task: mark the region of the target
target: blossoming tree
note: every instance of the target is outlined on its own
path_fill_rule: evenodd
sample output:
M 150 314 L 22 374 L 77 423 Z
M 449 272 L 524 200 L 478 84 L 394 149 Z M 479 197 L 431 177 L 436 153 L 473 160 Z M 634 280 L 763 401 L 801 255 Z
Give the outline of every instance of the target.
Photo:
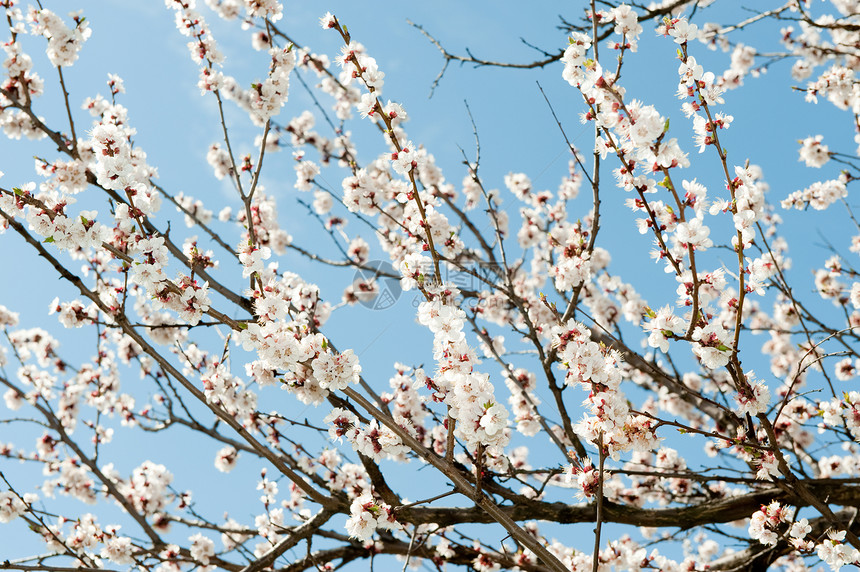
M 201 186 L 189 196 L 161 182 L 134 135 L 146 129 L 123 104 L 124 80 L 111 74 L 104 92 L 73 93 L 66 81 L 86 61 L 90 24 L 83 14 L 58 15 L 59 5 L 1 0 L 8 27 L 0 102 L 0 123 L 10 146 L 31 145 L 37 180 L 0 180 L 0 230 L 46 271 L 76 293 L 57 298 L 48 309 L 64 327 L 92 332 L 70 344 L 31 323 L 25 295 L 0 301 L 2 412 L 0 459 L 0 568 L 23 570 L 319 570 L 409 567 L 532 570 L 802 570 L 860 564 L 860 447 L 860 392 L 850 386 L 859 369 L 860 281 L 844 248 L 860 253 L 860 228 L 845 197 L 859 170 L 854 151 L 831 149 L 821 134 L 800 140 L 799 159 L 829 176 L 805 188 L 771 191 L 755 161 L 759 141 L 735 141 L 728 155 L 734 91 L 767 69 L 789 72 L 810 104 L 836 106 L 845 132 L 860 128 L 860 4 L 855 0 L 796 0 L 759 7 L 722 26 L 707 19 L 722 2 L 666 0 L 645 6 L 593 1 L 563 26 L 568 42 L 529 64 L 492 61 L 452 51 L 417 25 L 443 57 L 442 78 L 450 62 L 481 67 L 551 68 L 594 138 L 580 150 L 568 142 L 569 170 L 555 190 L 539 190 L 526 173 L 485 174 L 478 145 L 444 173 L 421 136 L 430 118 L 415 118 L 406 131 L 408 104 L 385 88 L 386 72 L 361 43 L 362 34 L 330 12 L 319 19 L 337 53 L 329 57 L 297 42 L 276 0 L 165 0 L 198 68 L 196 87 L 218 109 L 211 139 L 201 149 L 213 171 L 195 174 Z M 416 302 L 384 310 L 425 335 L 416 363 L 405 363 L 401 331 L 390 342 L 390 379 L 380 378 L 327 322 L 334 313 L 383 311 L 403 290 Z M 794 229 L 781 227 L 781 212 L 829 209 L 848 226 L 810 283 L 787 280 Z M 643 35 L 655 32 L 665 50 L 646 61 L 674 74 L 681 121 L 626 87 L 623 72 L 637 64 Z M 612 265 L 613 242 L 599 231 L 626 204 L 655 259 L 645 280 Z M 217 19 L 236 34 L 249 34 L 261 78 L 248 86 L 236 79 L 209 23 Z M 332 257 L 287 232 L 295 217 L 319 218 L 340 255 Z M 290 256 L 340 270 L 342 299 L 326 299 L 314 276 L 295 273 Z M 206 488 L 212 471 L 230 485 L 217 494 L 253 499 L 237 512 L 196 501 L 194 486 Z M 740 43 L 756 25 L 781 19 L 778 50 Z M 264 189 L 264 173 L 286 157 L 296 183 Z M 177 453 L 170 466 L 143 454 L 145 441 L 162 437 Z M 233 202 L 215 215 L 206 187 L 229 181 Z M 63 102 L 62 114 L 48 120 L 42 103 L 51 91 Z M 210 449 L 208 466 L 188 468 L 180 457 Z M 251 154 L 235 133 L 241 124 L 257 131 Z M 704 69 L 708 51 L 727 54 L 722 69 Z M 48 69 L 38 69 L 27 50 L 46 50 Z M 296 88 L 312 96 L 311 110 L 294 106 Z M 648 282 L 667 279 L 674 288 L 649 289 Z M 311 193 L 298 211 L 291 193 Z M 496 175 L 507 190 L 489 188 Z M 560 142 L 570 126 L 558 121 Z

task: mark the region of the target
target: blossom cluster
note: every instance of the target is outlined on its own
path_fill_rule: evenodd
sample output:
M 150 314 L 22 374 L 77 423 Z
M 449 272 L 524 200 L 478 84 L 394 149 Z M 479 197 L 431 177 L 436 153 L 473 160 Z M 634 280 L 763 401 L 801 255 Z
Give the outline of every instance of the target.
M 434 357 L 437 361 L 437 374 L 433 379 L 439 398 L 450 407 L 450 416 L 457 420 L 455 434 L 471 447 L 481 444 L 491 447 L 503 448 L 509 440 L 507 428 L 509 412 L 494 396 L 494 387 L 486 373 L 479 373 L 473 368 L 481 362 L 467 342 L 463 331 L 466 316 L 463 310 L 452 304 L 457 293 L 449 287 L 435 299 L 422 302 L 418 308 L 418 320 L 434 334 Z
M 330 424 L 329 434 L 332 439 L 339 439 L 345 436 L 354 449 L 365 456 L 375 460 L 380 460 L 385 458 L 402 459 L 408 450 L 396 433 L 376 420 L 372 420 L 365 427 L 354 413 L 341 408 L 334 408 L 324 420 L 325 423 Z
M 369 495 L 363 495 L 354 499 L 350 507 L 350 516 L 346 524 L 346 529 L 350 536 L 366 543 L 376 530 L 398 530 L 402 527 L 396 520 L 392 508 L 383 502 L 375 500 Z
M 860 440 L 860 392 L 856 391 L 851 391 L 845 393 L 843 398 L 834 398 L 828 401 L 821 401 L 817 403 L 817 408 L 820 413 L 824 426 L 837 427 L 845 427 L 855 439 Z
M 561 367 L 567 370 L 565 381 L 567 385 L 579 385 L 590 393 L 584 403 L 589 411 L 576 426 L 577 434 L 594 444 L 598 443 L 601 433 L 603 445 L 613 458 L 618 458 L 621 452 L 629 450 L 648 451 L 656 447 L 660 441 L 655 432 L 654 422 L 648 417 L 631 412 L 627 399 L 620 386 L 622 380 L 621 357 L 617 350 L 601 346 L 590 338 L 590 329 L 572 319 L 565 324 L 554 326 L 552 330 L 552 346 L 557 352 Z
M 215 178 L 235 187 L 239 202 L 215 205 L 223 197 L 194 192 L 195 197 L 157 185 L 126 108 L 116 101 L 126 91 L 120 76 L 108 75 L 108 93 L 87 98 L 81 107 L 95 119 L 82 138 L 68 106 L 69 125 L 53 126 L 36 112 L 44 84 L 18 36 L 31 32 L 48 40 L 48 60 L 58 69 L 76 62 L 90 24 L 76 12 L 73 29 L 49 10 L 15 8 L 16 0 L 3 2 L 12 39 L 4 43 L 0 125 L 11 139 L 49 137 L 62 158 L 36 158 L 35 171 L 43 180 L 0 192 L 0 230 L 13 229 L 74 277 L 81 298 L 50 302 L 50 312 L 69 328 L 93 327 L 96 346 L 91 361 L 69 363 L 61 356 L 57 339 L 39 328 L 19 329 L 18 316 L 0 305 L 2 399 L 17 424 L 26 412 L 46 417 L 26 450 L 0 442 L 0 457 L 42 465 L 40 495 L 0 491 L 0 522 L 25 523 L 43 539 L 48 557 L 95 569 L 110 563 L 178 572 L 182 566 L 218 567 L 230 556 L 267 558 L 295 538 L 308 538 L 308 555 L 301 566 L 342 567 L 335 552 L 310 547 L 317 534 L 357 555 L 358 544 L 312 522 L 318 518 L 346 520 L 346 531 L 363 545 L 360 556 L 402 551 L 411 534 L 408 556 L 416 564 L 421 550 L 438 566 L 455 560 L 479 570 L 548 568 L 702 570 L 745 554 L 721 549 L 707 530 L 682 541 L 684 555 L 678 562 L 627 536 L 601 543 L 592 555 L 545 536 L 527 517 L 554 513 L 573 494 L 592 503 L 598 490 L 616 507 L 634 507 L 648 539 L 652 507 L 696 507 L 701 502 L 746 502 L 758 479 L 821 482 L 859 471 L 860 392 L 842 390 L 860 371 L 851 345 L 860 326 L 860 283 L 850 258 L 835 253 L 813 275 L 818 296 L 845 311 L 837 328 L 798 300 L 802 289 L 788 287 L 787 242 L 775 234 L 781 219 L 769 204 L 763 170 L 748 161 L 729 163 L 723 141 L 734 117 L 719 110 L 725 95 L 768 69 L 758 63 L 767 56 L 729 36 L 733 29 L 692 21 L 709 2 L 698 2 L 686 18 L 683 1 L 639 13 L 628 4 L 586 14 L 591 21 L 571 32 L 560 60 L 561 79 L 579 91 L 583 122 L 595 127 L 595 170 L 589 177 L 578 149 L 556 189 L 541 188 L 541 179 L 512 169 L 503 179 L 502 191 L 485 187 L 491 179 L 466 157 L 459 184 L 446 179 L 429 148 L 407 133 L 403 103 L 383 99 L 393 81 L 344 24 L 328 12 L 319 23 L 344 39 L 339 54 L 328 56 L 290 43 L 277 0 L 207 0 L 204 2 L 220 19 L 242 22 L 266 77 L 247 86 L 229 74 L 227 64 L 195 0 L 165 0 L 199 70 L 195 83 L 203 94 L 213 93 L 223 140 L 200 148 Z M 107 460 L 120 428 L 139 427 L 153 435 L 180 427 L 215 440 L 209 458 L 221 474 L 247 462 L 267 464 L 257 485 L 261 508 L 246 523 L 210 520 L 174 483 L 185 479 L 161 464 L 145 460 L 127 476 Z M 417 322 L 431 333 L 433 366 L 398 363 L 385 392 L 367 374 L 353 349 L 338 349 L 329 316 L 383 294 L 381 275 L 414 294 Z M 782 41 L 795 58 L 796 81 L 810 79 L 816 66 L 830 66 L 805 88 L 807 96 L 859 114 L 855 14 L 848 0 L 833 0 L 843 17 L 818 17 L 809 12 L 809 1 L 785 4 L 801 31 L 782 30 Z M 425 459 L 486 508 L 502 499 L 518 522 L 507 526 L 517 546 L 499 551 L 459 527 L 432 523 L 435 498 L 409 504 L 388 476 L 390 463 Z M 629 96 L 621 77 L 644 42 L 640 39 L 646 21 L 665 14 L 657 28 L 681 61 L 670 83 L 690 124 L 693 146 L 719 165 L 721 183 L 677 174 L 693 164 L 669 119 L 653 102 Z M 799 572 L 814 555 L 833 569 L 859 561 L 845 531 L 829 530 L 826 516 L 795 519 L 795 508 L 774 502 L 751 515 L 748 537 L 766 546 L 790 545 L 792 552 L 774 564 Z M 636 230 L 654 240 L 652 254 L 670 277 L 654 311 L 618 268 L 597 234 L 613 206 L 623 202 L 634 212 Z M 857 177 L 836 141 L 818 134 L 800 140 L 799 161 L 812 168 L 832 168 L 831 160 L 849 168 L 784 196 L 782 208 L 822 210 L 846 198 Z M 281 224 L 278 180 L 262 174 L 263 157 L 289 148 L 287 186 L 314 196 L 302 205 L 317 216 L 343 258 L 336 260 L 300 244 L 308 238 L 304 225 L 295 242 Z M 91 514 L 55 516 L 36 501 L 60 494 L 91 505 L 113 497 L 144 531 L 123 535 Z M 357 272 L 342 292 L 342 305 L 323 298 L 331 292 L 285 269 L 289 253 Z M 672 428 L 706 441 L 703 454 L 743 471 L 734 478 L 701 470 L 682 451 L 664 445 Z M 288 119 L 277 118 L 297 102 L 287 101 L 292 73 L 331 98 Z M 724 49 L 730 66 L 721 73 L 708 72 L 693 53 L 695 41 Z M 227 101 L 260 128 L 251 148 L 237 139 Z M 770 360 L 770 375 L 758 379 L 750 367 L 749 339 L 765 331 L 761 354 Z M 565 462 L 572 461 L 565 476 L 532 437 L 545 431 Z M 385 140 L 370 156 L 348 119 Z M 626 201 L 604 191 L 596 176 L 610 170 Z M 451 521 L 471 527 L 473 510 L 441 509 Z M 126 369 L 134 368 L 144 382 L 123 394 L 120 383 Z M 573 200 L 591 182 L 594 206 L 584 214 Z M 108 217 L 86 209 L 103 190 L 111 204 Z M 353 233 L 352 221 L 371 226 L 378 244 Z M 808 386 L 816 376 L 826 377 L 832 398 Z M 616 62 L 604 69 L 596 53 L 609 47 Z M 212 237 L 212 250 L 176 222 Z M 204 331 L 222 336 L 215 350 L 206 350 Z M 190 532 L 160 540 L 173 522 Z M 391 274 L 373 261 L 381 250 L 394 268 Z M 482 371 L 478 347 L 499 369 Z M 569 387 L 585 391 L 581 405 L 571 404 Z M 159 212 L 164 197 L 177 207 L 179 215 Z M 843 441 L 840 452 L 811 429 Z M 316 451 L 307 434 L 331 437 Z M 332 187 L 326 180 L 335 167 L 343 170 Z M 469 278 L 469 288 L 442 274 Z M 823 346 L 842 344 L 836 357 Z M 693 353 L 678 360 L 678 345 Z M 860 253 L 860 234 L 849 251 Z
M 250 99 L 250 109 L 261 121 L 265 122 L 278 112 L 287 101 L 289 88 L 289 75 L 295 66 L 296 59 L 295 52 L 289 48 L 285 49 L 271 48 L 270 53 L 272 61 L 268 77 L 260 83 L 252 85 L 252 91 Z
M 751 537 L 766 545 L 775 545 L 783 537 L 796 549 L 802 552 L 816 552 L 817 556 L 833 570 L 838 570 L 842 567 L 860 562 L 860 551 L 845 543 L 846 530 L 829 529 L 825 538 L 818 542 L 807 538 L 812 529 L 807 518 L 794 519 L 794 510 L 775 501 L 754 512 L 750 520 L 749 533 Z
M 794 517 L 794 510 L 775 501 L 767 505 L 764 505 L 750 517 L 749 533 L 752 538 L 766 545 L 777 545 L 781 525 L 792 522 Z M 791 526 L 791 537 L 802 539 L 809 531 L 805 530 L 808 523 L 805 518 Z
M 31 7 L 27 15 L 33 34 L 43 36 L 48 40 L 47 55 L 52 65 L 56 67 L 69 67 L 76 61 L 85 41 L 90 37 L 92 31 L 80 12 L 70 14 L 75 22 L 75 27 L 71 29 L 63 23 L 61 18 L 49 10 L 45 9 L 38 9 Z
M 583 499 L 591 499 L 596 495 L 599 487 L 606 482 L 609 475 L 608 471 L 601 471 L 594 467 L 589 458 L 579 467 L 575 465 L 570 465 L 566 475 L 568 481 L 576 480 L 577 497 Z
M 4 43 L 3 47 L 6 57 L 3 63 L 5 74 L 2 85 L 5 93 L 0 94 L 0 123 L 6 136 L 12 139 L 19 139 L 23 136 L 29 139 L 39 139 L 46 136 L 23 110 L 11 105 L 17 102 L 31 101 L 44 93 L 44 82 L 37 72 L 33 71 L 33 60 L 24 50 L 20 41 L 13 37 L 11 41 Z M 12 20 L 24 20 L 19 9 L 6 10 Z

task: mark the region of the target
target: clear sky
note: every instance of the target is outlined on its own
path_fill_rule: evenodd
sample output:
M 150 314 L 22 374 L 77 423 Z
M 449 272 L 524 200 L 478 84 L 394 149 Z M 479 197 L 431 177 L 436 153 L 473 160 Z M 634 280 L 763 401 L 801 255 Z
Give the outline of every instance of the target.
M 474 140 L 465 105 L 470 107 L 480 134 L 483 177 L 488 188 L 504 188 L 503 177 L 510 172 L 527 172 L 537 189 L 555 189 L 566 172 L 569 154 L 536 82 L 543 86 L 573 144 L 588 153 L 593 142 L 591 128 L 578 122 L 583 107 L 578 93 L 562 80 L 560 63 L 541 70 L 503 70 L 451 64 L 431 99 L 427 95 L 444 62 L 438 51 L 406 19 L 422 25 L 454 53 L 468 49 L 488 59 L 524 62 L 543 57 L 520 38 L 551 53 L 566 45 L 565 35 L 557 29 L 559 12 L 569 19 L 580 18 L 583 2 L 448 1 L 393 3 L 341 2 L 288 4 L 281 27 L 316 52 L 334 55 L 340 47 L 338 34 L 321 30 L 317 19 L 328 10 L 337 15 L 385 72 L 385 97 L 402 103 L 411 117 L 406 131 L 433 153 L 449 181 L 458 186 L 464 175 L 462 151 L 474 158 Z M 161 186 L 197 197 L 216 213 L 224 206 L 239 204 L 228 181 L 216 181 L 205 159 L 208 146 L 221 138 L 214 98 L 199 96 L 196 67 L 162 2 L 123 2 L 91 0 L 82 6 L 94 32 L 75 66 L 64 72 L 80 131 L 91 122 L 87 113 L 76 109 L 85 98 L 105 91 L 108 72 L 124 78 L 126 92 L 117 99 L 128 108 L 130 121 L 138 132 L 134 143 L 147 151 L 149 164 L 158 166 Z M 726 93 L 723 110 L 736 118 L 725 139 L 732 164 L 760 164 L 771 187 L 769 199 L 773 203 L 816 180 L 836 177 L 839 168 L 832 163 L 816 172 L 798 162 L 798 139 L 821 133 L 833 150 L 854 153 L 852 118 L 823 102 L 814 107 L 791 89 L 790 61 L 776 62 L 763 77 L 746 79 L 746 87 Z M 390 310 L 346 309 L 335 311 L 326 331 L 340 349 L 354 348 L 375 388 L 385 390 L 395 361 L 432 367 L 431 335 L 414 323 L 414 293 L 406 292 Z M 653 33 L 653 24 L 646 23 L 638 54 L 631 54 L 624 65 L 622 80 L 629 96 L 655 104 L 660 112 L 671 117 L 671 132 L 690 154 L 693 165 L 684 177 L 706 182 L 713 193 L 725 188 L 713 152 L 698 156 L 692 142 L 692 125 L 680 112 L 675 93 L 677 82 L 676 44 Z M 147 438 L 144 449 L 175 473 L 177 489 L 193 489 L 201 507 L 216 519 L 227 509 L 239 520 L 256 511 L 242 504 L 260 494 L 253 490 L 261 464 L 253 460 L 227 476 L 213 472 L 212 461 L 218 447 L 165 438 Z M 0 241 L 0 303 L 21 313 L 22 325 L 50 329 L 64 343 L 63 351 L 87 356 L 93 346 L 60 327 L 46 309 L 52 298 L 71 299 L 75 294 L 8 232 Z M 623 206 L 624 192 L 607 183 L 603 191 L 604 217 L 598 244 L 614 255 L 611 270 L 636 287 L 653 307 L 674 303 L 675 281 L 648 257 L 652 239 L 636 232 L 633 214 Z M 797 213 L 781 210 L 794 264 L 790 274 L 800 295 L 813 299 L 812 269 L 823 266 L 825 237 L 847 256 L 847 218 L 842 211 Z M 297 201 L 312 199 L 293 190 L 294 174 L 289 149 L 267 157 L 261 183 L 277 197 L 282 224 L 297 244 L 333 257 L 338 253 L 327 234 Z M 202 7 L 226 58 L 225 69 L 246 84 L 265 75 L 266 56 L 251 50 L 249 36 L 235 23 L 224 23 Z M 35 180 L 33 156 L 56 157 L 51 143 L 0 139 L 0 185 L 7 188 Z M 336 304 L 353 273 L 321 267 L 291 253 L 280 264 L 320 284 L 324 297 Z M 47 66 L 41 40 L 24 44 L 46 82 L 48 94 L 35 106 L 49 125 L 65 126 L 55 72 Z M 360 145 L 359 158 L 369 162 L 386 147 L 371 124 L 355 120 L 349 126 Z M 239 153 L 250 152 L 259 129 L 249 126 L 244 113 L 229 105 L 227 119 Z M 107 450 L 127 471 L 139 461 L 140 444 L 122 436 Z M 763 22 L 738 39 L 777 50 L 778 26 Z M 748 16 L 739 1 L 727 0 L 712 17 L 705 9 L 696 18 L 728 24 Z M 729 55 L 694 44 L 691 49 L 705 68 L 719 74 L 729 66 Z M 313 105 L 297 81 L 293 83 L 290 100 L 279 116 L 284 122 Z M 14 526 L 0 529 L 0 557 L 21 555 L 11 546 L 30 537 Z M 0 425 L 0 441 L 31 448 L 31 429 Z M 337 192 L 344 172 L 333 169 L 322 173 L 322 180 Z M 570 210 L 586 216 L 592 200 L 585 190 Z M 0 460 L 2 471 L 26 480 L 27 470 Z M 373 244 L 373 237 L 353 218 L 346 227 L 350 236 L 359 231 Z M 73 4 L 47 1 L 43 6 L 63 15 Z M 768 363 L 747 356 L 753 368 L 765 375 Z M 187 231 L 178 216 L 171 227 L 180 236 Z M 244 489 L 233 494 L 232 484 L 245 474 Z M 507 349 L 523 349 L 508 331 Z M 714 254 L 732 269 L 731 253 Z M 404 480 L 429 474 L 428 470 L 403 476 Z M 515 199 L 507 195 L 505 204 L 518 209 Z M 512 210 L 512 235 L 519 228 Z M 496 393 L 507 395 L 500 382 Z

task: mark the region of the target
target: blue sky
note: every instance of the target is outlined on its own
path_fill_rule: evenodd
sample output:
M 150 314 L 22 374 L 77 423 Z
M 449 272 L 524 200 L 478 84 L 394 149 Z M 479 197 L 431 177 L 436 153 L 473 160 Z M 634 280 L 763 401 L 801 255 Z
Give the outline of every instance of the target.
M 339 2 L 288 5 L 280 26 L 318 53 L 334 54 L 340 47 L 338 34 L 321 30 L 316 20 L 327 10 L 335 13 L 386 72 L 385 97 L 403 103 L 411 118 L 405 126 L 412 139 L 430 149 L 449 180 L 459 186 L 464 174 L 461 150 L 474 157 L 474 141 L 464 101 L 469 103 L 481 137 L 483 177 L 488 188 L 503 188 L 503 177 L 511 171 L 528 173 L 537 189 L 555 189 L 567 170 L 568 152 L 538 87 L 540 81 L 573 143 L 587 153 L 592 145 L 591 127 L 579 124 L 580 95 L 562 80 L 560 64 L 531 72 L 451 65 L 431 99 L 427 94 L 444 61 L 437 51 L 406 19 L 419 23 L 457 54 L 470 47 L 476 55 L 497 60 L 528 61 L 541 56 L 520 42 L 520 37 L 552 53 L 565 45 L 565 35 L 555 28 L 560 10 L 569 20 L 581 14 L 581 4 L 542 3 L 524 9 L 523 2 L 447 2 L 369 6 L 365 3 Z M 214 98 L 201 96 L 196 86 L 197 69 L 173 23 L 173 15 L 159 2 L 120 3 L 96 0 L 83 7 L 94 33 L 66 78 L 74 110 L 85 97 L 106 92 L 107 73 L 118 73 L 125 81 L 126 93 L 118 97 L 138 131 L 134 142 L 147 151 L 149 163 L 159 168 L 160 185 L 202 199 L 209 210 L 238 204 L 229 183 L 215 180 L 205 159 L 208 146 L 221 138 Z M 736 118 L 724 139 L 732 164 L 760 164 L 771 187 L 769 199 L 774 203 L 815 180 L 835 177 L 839 170 L 832 163 L 815 172 L 797 161 L 797 139 L 821 133 L 833 150 L 854 153 L 850 116 L 823 102 L 814 107 L 790 89 L 789 62 L 779 62 L 760 78 L 747 78 L 745 88 L 726 93 L 724 110 Z M 354 348 L 375 388 L 386 389 L 395 361 L 432 366 L 429 333 L 413 325 L 413 293 L 405 293 L 394 309 L 376 312 L 361 308 L 336 311 L 326 329 L 339 348 Z M 676 44 L 653 34 L 653 25 L 646 23 L 638 54 L 630 54 L 622 74 L 628 95 L 652 103 L 671 119 L 672 133 L 690 154 L 694 166 L 683 176 L 705 182 L 714 194 L 724 187 L 715 154 L 695 155 L 691 122 L 684 119 L 674 95 L 677 81 Z M 73 298 L 71 289 L 53 277 L 44 261 L 33 259 L 21 241 L 6 233 L 0 253 L 0 267 L 16 269 L 0 277 L 0 303 L 21 313 L 23 327 L 39 326 L 56 333 L 69 353 L 93 351 L 76 334 L 62 331 L 46 308 L 54 296 Z M 639 236 L 633 223 L 635 217 L 623 207 L 624 191 L 605 185 L 603 226 L 598 243 L 614 255 L 611 270 L 638 288 L 655 308 L 674 301 L 675 281 L 650 260 L 651 238 Z M 261 464 L 254 460 L 226 477 L 211 469 L 216 447 L 157 438 L 148 440 L 145 448 L 177 474 L 177 487 L 194 489 L 198 500 L 215 519 L 225 510 L 243 510 L 240 500 L 257 497 L 252 485 L 228 500 L 222 492 L 243 473 L 254 484 Z M 839 210 L 823 212 L 782 212 L 794 262 L 790 275 L 800 296 L 812 300 L 811 268 L 820 267 L 827 255 L 817 234 L 823 234 L 847 255 L 846 216 Z M 291 188 L 295 177 L 288 149 L 267 158 L 262 182 L 278 199 L 281 222 L 297 244 L 335 256 L 329 237 L 295 199 L 310 199 Z M 226 57 L 225 69 L 246 84 L 265 76 L 266 55 L 251 51 L 247 33 L 203 10 Z M 4 140 L 0 140 L 0 185 L 9 188 L 35 179 L 32 156 L 56 157 L 50 143 Z M 290 253 L 280 265 L 319 283 L 325 297 L 336 303 L 353 273 L 322 268 Z M 42 42 L 29 40 L 26 46 L 48 87 L 36 110 L 52 125 L 65 125 L 55 74 L 46 64 Z M 369 162 L 386 147 L 370 124 L 355 121 L 349 125 L 360 145 L 359 158 Z M 249 125 L 243 113 L 229 105 L 227 117 L 239 153 L 250 152 L 258 130 Z M 694 54 L 707 69 L 718 74 L 729 66 L 728 55 L 693 45 Z M 135 466 L 138 443 L 119 437 L 110 450 L 119 465 Z M 312 104 L 295 81 L 289 102 L 279 117 L 285 122 Z M 775 50 L 778 26 L 766 23 L 751 28 L 748 38 Z M 748 16 L 739 2 L 722 2 L 716 19 L 725 24 Z M 29 448 L 27 439 L 0 426 L 0 440 Z M 592 201 L 585 190 L 570 211 L 584 217 Z M 336 191 L 344 173 L 334 169 L 321 176 Z M 3 470 L 27 480 L 25 471 L 0 460 Z M 83 111 L 75 111 L 80 134 L 91 119 Z M 22 531 L 7 526 L 2 532 L 17 541 Z M 67 3 L 43 3 L 62 15 Z M 177 216 L 171 229 L 178 233 L 187 232 Z M 362 227 L 355 219 L 346 228 L 351 235 Z M 508 332 L 508 350 L 520 349 Z M 518 209 L 515 199 L 507 195 L 505 204 Z M 198 474 L 215 475 L 211 481 L 201 482 Z M 723 253 L 727 267 L 733 268 L 730 253 Z M 752 365 L 763 374 L 768 364 Z M 603 49 L 604 62 L 612 60 L 608 50 Z M 277 402 L 288 408 L 284 393 Z M 218 499 L 224 507 L 205 504 Z

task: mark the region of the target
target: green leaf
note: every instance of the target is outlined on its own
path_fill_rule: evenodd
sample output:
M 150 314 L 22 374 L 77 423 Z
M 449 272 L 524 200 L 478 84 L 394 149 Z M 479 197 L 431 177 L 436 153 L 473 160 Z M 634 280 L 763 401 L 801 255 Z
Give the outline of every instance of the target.
M 51 237 L 48 237 L 43 240 L 43 243 L 53 243 L 55 242 L 53 236 L 49 236 Z

